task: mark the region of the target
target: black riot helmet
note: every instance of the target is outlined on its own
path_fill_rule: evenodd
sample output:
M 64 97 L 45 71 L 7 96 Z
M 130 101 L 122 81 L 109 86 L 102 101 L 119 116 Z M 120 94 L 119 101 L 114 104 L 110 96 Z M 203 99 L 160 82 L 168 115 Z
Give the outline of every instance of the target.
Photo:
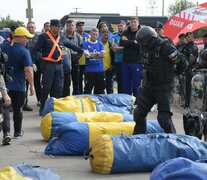
M 153 41 L 153 40 L 157 38 L 158 36 L 157 32 L 151 27 L 149 26 L 146 26 L 142 27 L 142 28 L 137 31 L 139 32 L 137 32 L 135 37 L 138 43 L 145 46 L 150 46 L 150 45 Z
M 203 68 L 207 68 L 207 49 L 204 49 L 201 53 L 199 59 L 199 65 Z

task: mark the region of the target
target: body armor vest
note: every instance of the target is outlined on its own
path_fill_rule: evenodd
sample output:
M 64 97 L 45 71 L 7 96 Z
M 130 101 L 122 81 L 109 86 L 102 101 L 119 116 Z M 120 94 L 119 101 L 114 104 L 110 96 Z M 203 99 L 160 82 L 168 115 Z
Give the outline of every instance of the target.
M 145 75 L 143 76 L 145 84 L 150 86 L 151 85 L 156 85 L 173 83 L 173 82 L 175 75 L 174 64 L 168 59 L 163 59 L 160 55 L 160 51 L 162 46 L 169 41 L 163 40 L 154 48 L 153 52 L 146 53 L 144 59 Z

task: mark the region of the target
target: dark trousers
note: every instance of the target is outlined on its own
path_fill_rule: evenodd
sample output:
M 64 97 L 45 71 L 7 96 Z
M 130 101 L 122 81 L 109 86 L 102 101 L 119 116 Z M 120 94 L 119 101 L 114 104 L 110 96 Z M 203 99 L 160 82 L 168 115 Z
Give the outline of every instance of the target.
M 106 90 L 107 94 L 113 94 L 113 90 L 114 84 L 113 75 L 114 73 L 113 72 L 115 71 L 111 70 L 107 70 L 105 71 L 106 81 Z
M 118 93 L 123 93 L 123 86 L 122 73 L 122 69 L 121 71 L 122 67 L 122 62 L 115 62 L 114 64 L 114 68 L 117 84 L 118 88 L 117 86 Z
M 72 66 L 71 76 L 72 78 L 73 92 L 73 93 L 71 94 L 76 95 L 80 94 L 79 87 L 79 64 L 77 63 L 73 63 Z
M 23 115 L 22 108 L 25 102 L 25 92 L 20 91 L 16 91 L 10 90 L 8 93 L 11 99 L 12 103 L 13 113 L 14 131 L 15 132 L 21 132 L 22 127 L 22 123 Z M 5 134 L 10 133 L 10 108 L 12 107 L 5 107 L 4 105 L 3 116 L 3 123 L 2 121 L 3 129 L 3 133 Z
M 43 110 L 45 102 L 47 100 L 49 93 L 50 95 L 50 97 L 60 98 L 62 96 L 64 79 L 63 70 L 62 64 L 58 63 L 51 63 L 45 62 L 42 69 L 42 85 L 41 102 L 41 108 L 39 109 Z
M 85 65 L 79 65 L 79 71 L 80 69 L 79 74 L 79 90 L 80 94 L 83 94 L 83 87 L 84 79 Z
M 34 73 L 34 84 L 36 95 L 37 101 L 40 101 L 41 99 L 41 87 L 42 89 L 41 84 L 41 70 L 39 69 L 35 72 Z
M 71 78 L 71 73 L 69 70 L 68 72 L 64 72 L 64 81 L 63 90 L 62 97 L 70 96 L 70 92 Z
M 185 73 L 185 107 L 190 107 L 191 92 L 191 84 L 192 76 L 193 76 L 191 72 L 187 71 Z
M 92 94 L 93 87 L 94 89 L 94 94 L 105 94 L 105 89 L 106 85 L 104 84 L 106 84 L 105 79 L 105 72 L 85 72 L 85 83 L 84 94 Z
M 176 131 L 171 118 L 172 114 L 170 110 L 170 101 L 172 93 L 172 89 L 166 90 L 155 91 L 151 89 L 140 87 L 139 90 L 138 98 L 138 102 L 137 106 L 134 111 L 134 120 L 136 123 L 134 130 L 134 134 L 142 134 L 146 133 L 146 118 L 148 113 L 151 109 L 153 105 L 157 103 L 158 107 L 158 113 L 157 118 L 160 125 L 163 129 L 164 129 L 165 133 L 176 133 Z

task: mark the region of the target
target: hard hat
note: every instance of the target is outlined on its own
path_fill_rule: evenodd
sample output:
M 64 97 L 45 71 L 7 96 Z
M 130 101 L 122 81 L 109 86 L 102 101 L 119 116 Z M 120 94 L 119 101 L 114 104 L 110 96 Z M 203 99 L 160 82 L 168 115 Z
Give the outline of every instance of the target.
M 199 59 L 199 65 L 203 68 L 207 68 L 207 49 L 204 49 L 201 53 Z
M 142 45 L 150 45 L 154 39 L 158 37 L 158 36 L 157 32 L 151 27 L 149 26 L 146 26 L 142 27 L 142 28 L 137 31 L 139 32 L 137 32 L 135 37 L 138 43 Z
M 29 38 L 33 38 L 35 36 L 33 34 L 29 33 L 29 31 L 24 27 L 20 27 L 16 28 L 14 32 L 14 36 L 25 36 Z

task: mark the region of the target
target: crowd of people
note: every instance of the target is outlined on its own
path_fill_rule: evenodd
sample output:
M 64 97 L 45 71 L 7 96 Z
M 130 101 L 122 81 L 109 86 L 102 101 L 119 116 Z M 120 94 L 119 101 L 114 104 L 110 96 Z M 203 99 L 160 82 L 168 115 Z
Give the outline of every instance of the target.
M 110 32 L 108 23 L 104 21 L 100 23 L 88 33 L 84 31 L 85 22 L 81 21 L 76 22 L 72 19 L 67 20 L 65 27 L 62 27 L 58 19 L 53 19 L 43 25 L 44 32 L 40 34 L 36 32 L 36 26 L 35 22 L 28 22 L 26 28 L 22 27 L 11 27 L 10 38 L 6 39 L 1 45 L 2 52 L 8 56 L 5 66 L 13 68 L 12 81 L 6 82 L 7 94 L 4 87 L 2 93 L 4 102 L 3 141 L 3 145 L 9 145 L 11 141 L 10 126 L 10 118 L 9 114 L 11 110 L 9 101 L 11 101 L 14 125 L 14 137 L 19 138 L 23 136 L 22 125 L 23 114 L 22 110 L 30 111 L 34 110 L 28 105 L 28 90 L 30 90 L 30 96 L 36 94 L 37 105 L 40 106 L 39 115 L 42 115 L 45 102 L 49 96 L 57 98 L 81 94 L 109 94 L 114 93 L 114 78 L 117 82 L 117 92 L 129 94 L 136 97 L 134 119 L 136 123 L 134 134 L 146 132 L 146 116 L 155 103 L 158 105 L 158 120 L 161 126 L 168 133 L 174 133 L 175 129 L 171 117 L 170 105 L 174 83 L 176 64 L 177 75 L 186 74 L 185 108 L 190 106 L 190 95 L 192 74 L 192 70 L 195 66 L 198 55 L 198 49 L 193 40 L 193 33 L 189 32 L 179 35 L 179 43 L 175 46 L 171 40 L 163 35 L 163 26 L 160 22 L 153 28 L 147 26 L 142 28 L 140 26 L 138 17 L 131 17 L 127 23 L 121 19 L 117 25 L 118 32 L 114 33 Z M 188 68 L 185 60 L 186 58 L 188 62 Z M 72 83 L 72 93 L 70 90 Z

